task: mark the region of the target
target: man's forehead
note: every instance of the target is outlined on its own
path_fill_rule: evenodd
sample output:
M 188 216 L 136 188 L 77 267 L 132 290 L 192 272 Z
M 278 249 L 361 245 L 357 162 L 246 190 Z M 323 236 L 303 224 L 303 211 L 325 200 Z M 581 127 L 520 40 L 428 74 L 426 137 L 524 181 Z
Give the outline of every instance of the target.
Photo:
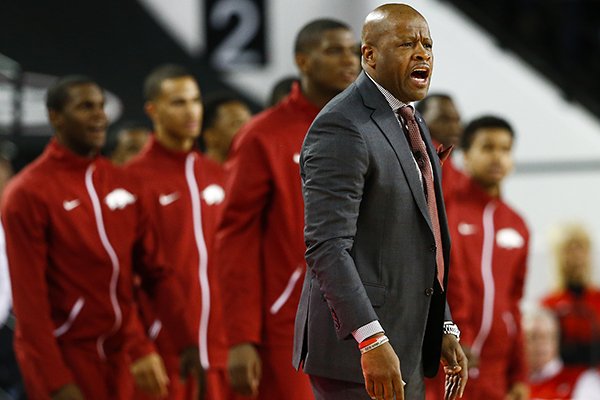
M 96 92 L 98 93 L 102 93 L 102 90 L 97 84 L 93 83 L 81 83 L 83 84 L 78 84 L 70 86 L 68 89 L 68 93 L 71 94 L 84 94 Z
M 199 86 L 196 81 L 192 76 L 184 76 L 176 78 L 168 79 L 162 81 L 160 87 L 161 89 L 159 97 L 166 96 L 170 98 L 181 97 L 196 96 L 200 96 L 200 90 Z
M 353 32 L 347 29 L 343 28 L 337 28 L 333 29 L 325 30 L 322 34 L 315 38 L 315 47 L 325 47 L 333 45 L 343 45 L 348 44 L 353 45 L 358 43 L 357 39 L 354 36 Z
M 88 100 L 92 99 L 96 101 L 104 101 L 104 94 L 101 88 L 97 85 L 93 83 L 86 83 L 84 84 L 74 85 L 68 88 L 68 102 Z
M 434 97 L 429 100 L 429 103 L 427 109 L 430 110 L 445 110 L 443 111 L 451 110 L 455 110 L 456 108 L 453 101 L 449 98 L 445 97 Z
M 422 17 L 414 18 L 391 22 L 388 29 L 396 32 L 417 33 L 428 36 L 428 38 L 430 34 L 429 27 L 426 21 Z
M 409 11 L 400 13 L 386 13 L 380 12 L 368 17 L 363 28 L 363 35 L 362 33 L 363 42 L 377 42 L 382 39 L 389 38 L 390 36 L 401 37 L 411 37 L 420 36 L 431 40 L 428 23 L 424 18 L 414 10 L 410 9 Z

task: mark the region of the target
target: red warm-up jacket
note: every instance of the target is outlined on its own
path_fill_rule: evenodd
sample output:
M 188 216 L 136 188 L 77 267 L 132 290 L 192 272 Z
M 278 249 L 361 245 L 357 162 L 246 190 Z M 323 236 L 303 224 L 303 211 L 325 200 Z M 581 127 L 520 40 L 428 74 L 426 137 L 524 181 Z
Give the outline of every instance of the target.
M 303 204 L 299 166 L 300 151 L 306 133 L 319 110 L 302 95 L 300 88 L 296 83 L 290 95 L 277 105 L 259 114 L 244 126 L 236 138 L 226 168 L 229 174 L 226 187 L 227 198 L 217 236 L 216 256 L 223 282 L 227 289 L 223 291 L 225 324 L 230 346 L 245 342 L 258 343 L 267 346 L 292 346 L 294 322 L 305 271 L 303 228 L 304 224 Z
M 157 245 L 155 231 L 149 221 L 138 184 L 123 172 L 101 157 L 90 159 L 79 157 L 62 146 L 53 139 L 42 155 L 20 173 L 9 184 L 2 200 L 2 222 L 5 232 L 15 311 L 17 320 L 15 346 L 19 359 L 31 364 L 27 370 L 38 370 L 43 385 L 49 394 L 75 379 L 61 354 L 62 347 L 95 353 L 102 359 L 111 353 L 129 350 L 135 358 L 153 350 L 141 329 L 133 301 L 132 270 L 136 270 L 153 297 L 167 305 L 159 310 L 169 326 L 179 326 L 176 347 L 181 349 L 194 343 L 191 330 L 183 325 L 179 315 L 185 311 L 181 292 Z
M 542 304 L 554 312 L 560 324 L 561 356 L 566 365 L 596 365 L 600 357 L 598 353 L 600 348 L 600 290 L 593 287 L 585 287 L 579 294 L 565 289 L 551 294 L 542 299 Z
M 174 266 L 177 279 L 187 299 L 185 317 L 194 328 L 200 352 L 200 357 L 204 368 L 215 367 L 224 368 L 226 360 L 226 341 L 224 335 L 218 281 L 212 254 L 215 232 L 225 196 L 224 187 L 225 173 L 222 167 L 196 151 L 178 152 L 166 149 L 153 136 L 140 154 L 125 169 L 145 184 L 146 200 L 157 228 L 160 242 L 167 258 Z M 155 311 L 146 301 L 141 304 L 147 329 L 155 336 L 162 353 L 167 346 L 161 346 L 161 342 L 169 342 L 172 332 L 153 332 Z
M 525 222 L 512 208 L 499 198 L 488 195 L 477 182 L 465 176 L 456 185 L 453 195 L 447 202 L 447 213 L 453 242 L 451 256 L 452 272 L 448 286 L 448 300 L 454 320 L 462 331 L 461 341 L 480 359 L 479 372 L 473 371 L 473 383 L 470 379 L 466 395 L 476 389 L 481 398 L 502 398 L 512 383 L 527 381 L 527 374 L 519 305 L 522 296 L 527 264 L 529 233 Z

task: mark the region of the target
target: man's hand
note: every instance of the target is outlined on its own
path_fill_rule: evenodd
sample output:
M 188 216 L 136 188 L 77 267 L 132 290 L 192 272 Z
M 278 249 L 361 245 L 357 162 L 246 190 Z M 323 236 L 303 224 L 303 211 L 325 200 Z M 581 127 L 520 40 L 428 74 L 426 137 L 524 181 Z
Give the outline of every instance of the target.
M 197 383 L 197 392 L 195 396 L 197 399 L 202 400 L 205 398 L 206 389 L 205 376 L 205 372 L 201 364 L 199 351 L 198 347 L 193 346 L 185 349 L 180 355 L 180 378 L 185 381 L 191 374 Z
M 511 387 L 506 397 L 506 400 L 525 400 L 529 399 L 529 388 L 525 383 L 521 382 L 515 382 Z
M 168 390 L 169 379 L 161 357 L 156 353 L 152 353 L 134 361 L 130 368 L 136 384 L 143 391 L 152 396 L 163 398 L 167 396 Z
M 247 396 L 257 396 L 262 373 L 262 363 L 257 350 L 252 343 L 242 343 L 231 348 L 228 357 L 228 370 L 230 382 L 233 389 L 240 394 Z
M 445 382 L 445 400 L 452 400 L 458 397 L 462 397 L 468 380 L 468 361 L 456 337 L 450 334 L 443 335 L 442 346 L 442 361 L 444 365 L 444 372 L 446 377 Z
M 365 353 L 361 357 L 361 364 L 367 392 L 372 399 L 383 400 L 404 400 L 404 393 L 400 365 L 400 361 L 389 342 Z
M 85 400 L 84 396 L 77 385 L 73 384 L 68 384 L 63 386 L 51 396 L 52 400 Z

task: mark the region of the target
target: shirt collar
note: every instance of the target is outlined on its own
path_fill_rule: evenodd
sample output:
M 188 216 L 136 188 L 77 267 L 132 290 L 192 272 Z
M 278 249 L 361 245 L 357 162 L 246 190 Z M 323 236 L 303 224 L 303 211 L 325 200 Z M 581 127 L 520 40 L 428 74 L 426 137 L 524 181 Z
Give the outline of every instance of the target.
M 377 82 L 365 71 L 365 73 L 370 80 L 374 83 L 377 88 L 382 94 L 396 115 L 399 109 L 405 106 L 413 107 L 411 105 L 404 103 L 396 98 L 393 94 L 386 89 Z

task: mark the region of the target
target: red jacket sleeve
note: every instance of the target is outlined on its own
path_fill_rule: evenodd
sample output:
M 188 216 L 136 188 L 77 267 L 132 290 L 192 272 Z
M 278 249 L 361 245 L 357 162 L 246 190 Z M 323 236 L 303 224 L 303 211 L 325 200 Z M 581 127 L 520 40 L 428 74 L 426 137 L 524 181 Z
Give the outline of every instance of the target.
M 47 393 L 51 394 L 66 384 L 74 382 L 74 377 L 64 361 L 54 335 L 54 324 L 51 318 L 51 313 L 46 276 L 48 265 L 47 245 L 48 241 L 47 233 L 48 219 L 47 210 L 43 201 L 21 187 L 12 187 L 15 189 L 6 191 L 2 209 L 2 222 L 5 233 L 7 254 L 13 294 L 13 308 L 16 316 L 19 345 L 26 363 L 30 364 L 28 370 L 33 369 L 39 371 L 39 380 L 44 386 Z
M 242 343 L 261 343 L 263 304 L 263 266 L 261 260 L 261 253 L 263 233 L 262 225 L 267 217 L 267 209 L 270 199 L 271 171 L 267 162 L 266 152 L 256 135 L 247 135 L 239 139 L 226 166 L 228 175 L 224 208 L 216 239 L 215 256 L 215 263 L 219 268 L 220 279 L 222 290 L 223 312 L 227 335 L 230 346 Z M 249 134 L 256 132 L 243 132 Z
M 509 366 L 509 381 L 512 385 L 517 382 L 528 382 L 528 369 L 524 341 L 524 334 L 522 330 L 522 320 L 519 306 L 523 295 L 527 268 L 528 248 L 528 237 L 525 242 L 522 259 L 518 266 L 513 284 L 512 295 L 511 299 L 513 307 L 512 313 L 515 319 L 516 332 L 514 348 L 510 365 Z
M 148 295 L 159 319 L 174 341 L 175 347 L 179 353 L 187 347 L 198 346 L 194 328 L 185 316 L 187 312 L 184 294 L 175 276 L 175 272 L 162 250 L 156 225 L 150 217 L 148 205 L 144 203 L 144 195 L 142 193 L 139 206 L 140 214 L 140 222 L 138 226 L 138 239 L 134 248 L 134 268 L 141 278 L 141 287 Z
M 475 336 L 475 332 L 472 326 L 471 317 L 473 311 L 468 307 L 472 300 L 468 297 L 472 291 L 470 287 L 469 278 L 470 274 L 466 263 L 464 249 L 464 241 L 460 240 L 460 236 L 456 224 L 452 223 L 450 226 L 450 231 L 453 241 L 451 251 L 449 278 L 447 293 L 447 299 L 452 315 L 454 321 L 458 326 L 461 331 L 461 342 L 468 347 L 472 346 Z M 453 212 L 449 206 L 448 213 Z

